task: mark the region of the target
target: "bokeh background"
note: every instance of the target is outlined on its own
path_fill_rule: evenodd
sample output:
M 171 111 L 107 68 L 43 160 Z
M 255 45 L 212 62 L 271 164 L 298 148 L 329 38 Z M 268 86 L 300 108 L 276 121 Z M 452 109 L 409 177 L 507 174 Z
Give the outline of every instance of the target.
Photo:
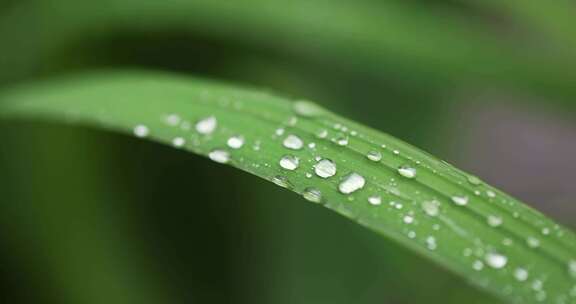
M 496 0 L 174 0 L 152 1 L 118 0 L 1 0 L 0 5 L 0 87 L 94 69 L 151 69 L 207 77 L 264 88 L 289 96 L 309 98 L 334 111 L 408 141 L 504 189 L 566 225 L 576 227 L 575 183 L 576 177 L 576 121 L 574 117 L 576 90 L 576 6 L 574 1 Z M 280 303 L 499 303 L 495 299 L 468 286 L 466 282 L 388 240 L 384 240 L 352 222 L 252 176 L 181 151 L 115 134 L 51 124 L 0 122 L 0 303 Z

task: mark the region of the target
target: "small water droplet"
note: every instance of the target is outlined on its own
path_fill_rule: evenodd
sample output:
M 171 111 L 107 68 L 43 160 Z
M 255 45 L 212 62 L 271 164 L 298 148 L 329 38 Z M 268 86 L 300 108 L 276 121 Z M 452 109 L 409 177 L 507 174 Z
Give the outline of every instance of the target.
M 304 143 L 300 137 L 291 134 L 286 137 L 283 142 L 283 146 L 289 149 L 295 150 L 299 150 L 303 148 Z
M 209 158 L 214 161 L 220 163 L 225 163 L 229 162 L 230 158 L 230 155 L 228 151 L 223 150 L 219 149 L 214 149 L 216 150 L 212 150 L 209 154 Z
M 467 179 L 470 184 L 475 185 L 477 186 L 482 184 L 482 182 L 479 178 L 475 176 L 469 175 Z
M 185 142 L 185 139 L 181 137 L 177 137 L 172 140 L 172 145 L 175 147 L 180 147 L 184 146 Z
M 311 141 L 308 145 L 308 148 L 313 149 L 317 148 L 316 147 L 316 143 L 312 142 Z
M 487 219 L 487 222 L 489 226 L 493 227 L 497 227 L 501 225 L 503 221 L 501 217 L 493 215 L 489 215 Z
M 341 193 L 346 194 L 350 194 L 358 190 L 362 189 L 365 185 L 365 181 L 364 177 L 356 173 L 351 173 L 343 178 L 339 185 L 338 184 L 338 189 Z
M 277 136 L 281 136 L 285 133 L 285 129 L 283 128 L 279 128 L 275 130 L 275 133 Z
M 292 171 L 297 169 L 299 165 L 299 158 L 292 155 L 286 155 L 282 157 L 279 162 L 280 166 L 284 169 Z
M 292 118 L 291 116 L 287 123 L 290 126 L 295 126 L 297 123 L 298 122 L 298 118 L 293 116 Z
M 435 250 L 437 247 L 436 239 L 432 236 L 428 236 L 426 239 L 426 244 L 428 249 L 431 250 Z
M 195 126 L 197 132 L 204 135 L 208 135 L 214 132 L 217 127 L 217 119 L 213 116 L 209 116 L 198 121 Z
M 369 151 L 366 156 L 369 160 L 376 162 L 380 161 L 382 158 L 382 154 L 378 151 Z
M 469 198 L 467 196 L 463 196 L 457 195 L 452 197 L 452 200 L 456 205 L 463 206 L 468 204 Z
M 568 264 L 568 270 L 571 275 L 576 278 L 576 260 L 570 260 Z
M 415 178 L 417 174 L 417 170 L 415 168 L 405 165 L 404 165 L 399 168 L 398 169 L 398 173 L 402 176 L 408 178 Z
M 496 193 L 494 191 L 488 190 L 486 192 L 487 196 L 491 198 L 495 198 L 496 197 Z
M 506 266 L 508 259 L 507 257 L 503 255 L 498 253 L 491 252 L 486 254 L 485 259 L 486 263 L 491 267 L 496 269 L 500 269 Z
M 293 109 L 296 114 L 305 117 L 315 117 L 323 113 L 323 109 L 317 105 L 311 102 L 307 101 L 298 101 L 293 104 Z
M 303 197 L 307 200 L 311 202 L 317 203 L 321 203 L 322 201 L 322 195 L 321 191 L 315 188 L 310 187 L 303 190 L 305 191 L 302 194 Z
M 484 268 L 484 263 L 482 261 L 478 260 L 474 261 L 472 266 L 474 270 L 480 271 L 481 270 Z
M 368 198 L 368 202 L 372 205 L 376 206 L 381 205 L 382 201 L 382 200 L 380 196 L 371 196 Z
M 291 186 L 287 178 L 286 177 L 277 175 L 272 178 L 272 182 L 273 182 L 277 185 L 284 188 L 290 188 Z
M 327 178 L 331 177 L 335 175 L 337 171 L 336 164 L 332 161 L 328 159 L 321 159 L 315 164 L 314 168 L 316 175 L 323 178 Z
M 514 272 L 514 276 L 517 280 L 522 282 L 527 280 L 529 276 L 529 274 L 527 270 L 523 268 L 516 268 Z
M 349 142 L 349 141 L 348 137 L 344 136 L 342 137 L 340 137 L 336 138 L 335 142 L 340 146 L 347 146 Z
M 245 141 L 244 137 L 239 135 L 236 135 L 231 137 L 227 140 L 227 144 L 230 148 L 235 149 L 239 149 L 243 146 Z
M 316 135 L 317 137 L 322 139 L 327 137 L 328 135 L 328 131 L 325 129 L 321 129 L 316 132 Z
M 531 236 L 527 238 L 526 241 L 529 247 L 534 248 L 536 248 L 540 246 L 540 240 L 536 238 Z
M 550 233 L 550 229 L 545 227 L 546 228 L 542 228 L 541 233 L 544 235 L 548 235 Z
M 436 201 L 437 200 L 433 200 L 431 201 L 424 201 L 422 204 L 422 208 L 426 214 L 433 217 L 438 215 L 439 213 L 440 202 Z
M 148 136 L 149 134 L 149 129 L 147 126 L 140 124 L 141 125 L 136 125 L 133 130 L 133 132 L 136 137 L 143 138 Z
M 409 224 L 413 223 L 414 219 L 413 216 L 407 215 L 405 217 L 404 215 L 403 221 L 405 224 Z
M 414 231 L 410 231 L 408 232 L 408 236 L 410 239 L 414 239 L 416 236 L 416 232 Z
M 181 120 L 181 118 L 176 114 L 170 114 L 166 116 L 165 119 L 166 124 L 170 125 L 171 126 L 175 126 L 179 124 Z

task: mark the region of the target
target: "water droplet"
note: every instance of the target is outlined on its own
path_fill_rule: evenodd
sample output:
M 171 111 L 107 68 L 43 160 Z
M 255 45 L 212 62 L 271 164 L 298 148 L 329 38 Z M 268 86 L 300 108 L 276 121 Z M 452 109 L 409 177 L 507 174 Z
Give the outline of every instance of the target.
M 296 117 L 290 117 L 290 118 L 287 123 L 290 126 L 295 126 L 297 124 L 298 120 L 298 118 Z
M 293 135 L 291 134 L 286 137 L 283 142 L 283 146 L 289 149 L 295 150 L 299 150 L 302 149 L 304 144 L 301 138 L 295 135 Z
M 287 170 L 291 170 L 292 171 L 297 169 L 299 165 L 299 158 L 292 155 L 285 155 L 280 159 L 279 163 L 282 168 Z
M 485 260 L 488 265 L 493 268 L 498 269 L 505 267 L 508 261 L 508 258 L 502 254 L 491 252 L 492 253 L 487 253 L 485 257 Z
M 284 188 L 290 188 L 291 185 L 286 177 L 277 175 L 272 178 L 272 182 L 273 182 L 277 185 Z
M 475 176 L 469 175 L 467 179 L 470 184 L 475 185 L 477 186 L 482 184 L 482 182 L 479 178 Z
M 180 147 L 184 146 L 185 142 L 185 139 L 181 137 L 177 137 L 172 140 L 172 145 L 175 147 Z
M 514 272 L 514 276 L 517 280 L 522 282 L 527 280 L 529 276 L 529 274 L 527 270 L 523 268 L 516 268 Z
M 496 193 L 493 191 L 490 190 L 486 191 L 487 196 L 491 198 L 495 198 L 496 197 Z
M 369 160 L 376 162 L 380 161 L 382 158 L 382 154 L 380 152 L 376 151 L 369 151 L 366 156 Z
M 467 196 L 463 196 L 457 195 L 452 197 L 452 200 L 456 205 L 463 206 L 468 204 L 469 198 Z
M 337 171 L 336 164 L 332 161 L 328 159 L 321 159 L 321 160 L 316 163 L 318 164 L 315 164 L 314 168 L 316 175 L 323 178 L 327 178 L 331 177 L 335 175 Z
M 212 150 L 209 154 L 209 158 L 214 161 L 220 163 L 225 163 L 229 162 L 230 158 L 230 154 L 227 151 L 219 149 L 214 149 L 216 150 Z
M 195 126 L 197 132 L 204 135 L 208 135 L 214 132 L 217 127 L 217 119 L 213 116 L 209 116 L 198 121 Z
M 472 266 L 474 270 L 480 271 L 481 270 L 484 268 L 484 263 L 482 261 L 478 260 L 474 261 Z
M 428 249 L 431 250 L 435 250 L 437 247 L 436 239 L 432 236 L 428 236 L 426 239 L 426 244 Z
M 550 233 L 550 229 L 548 228 L 542 228 L 541 233 L 544 235 L 548 235 Z
M 437 200 L 433 200 L 431 201 L 424 201 L 422 204 L 422 208 L 426 214 L 433 217 L 438 215 L 439 213 L 440 202 L 436 201 Z
M 344 136 L 342 137 L 340 137 L 336 138 L 335 142 L 340 146 L 347 146 L 349 142 L 349 141 L 348 137 Z
M 328 131 L 326 129 L 322 129 L 318 131 L 317 130 L 316 135 L 317 137 L 322 139 L 327 137 L 328 135 Z
M 413 223 L 414 219 L 413 216 L 407 215 L 405 217 L 404 215 L 403 221 L 405 224 L 409 224 Z
M 371 196 L 368 198 L 368 202 L 372 205 L 376 206 L 381 205 L 382 201 L 382 200 L 380 196 Z
M 323 109 L 317 105 L 311 102 L 307 101 L 298 101 L 293 104 L 293 109 L 296 114 L 305 117 L 315 117 L 323 113 Z
M 501 217 L 493 215 L 489 215 L 487 219 L 487 222 L 489 226 L 493 227 L 497 227 L 501 225 L 503 221 Z
M 133 132 L 136 137 L 143 138 L 148 136 L 149 134 L 149 130 L 147 126 L 143 125 L 139 124 L 141 125 L 136 125 L 133 130 Z
M 236 135 L 231 137 L 227 140 L 227 144 L 230 148 L 235 149 L 239 149 L 243 146 L 245 141 L 244 137 L 239 135 Z
M 346 194 L 350 194 L 358 190 L 362 189 L 365 185 L 365 181 L 364 177 L 356 173 L 351 173 L 343 178 L 338 187 L 338 189 L 341 193 Z
M 398 173 L 404 177 L 409 178 L 415 178 L 417 174 L 417 170 L 415 168 L 405 165 L 398 168 Z
M 416 236 L 416 232 L 414 231 L 410 231 L 408 232 L 408 236 L 410 239 L 414 239 Z
M 306 188 L 303 193 L 302 196 L 307 200 L 311 202 L 318 203 L 322 202 L 322 195 L 321 191 L 315 188 Z
M 170 114 L 166 116 L 165 119 L 166 124 L 170 125 L 171 126 L 175 126 L 179 124 L 181 120 L 181 118 L 176 114 Z
M 570 260 L 568 264 L 568 270 L 570 274 L 574 277 L 576 277 L 576 260 Z
M 308 145 L 308 148 L 313 149 L 317 148 L 316 147 L 316 143 L 312 142 L 311 141 Z
M 285 133 L 285 129 L 283 128 L 279 128 L 275 130 L 275 133 L 277 136 L 281 136 Z
M 534 248 L 536 248 L 540 246 L 540 242 L 539 239 L 536 238 L 531 236 L 532 237 L 528 237 L 526 241 L 529 247 Z

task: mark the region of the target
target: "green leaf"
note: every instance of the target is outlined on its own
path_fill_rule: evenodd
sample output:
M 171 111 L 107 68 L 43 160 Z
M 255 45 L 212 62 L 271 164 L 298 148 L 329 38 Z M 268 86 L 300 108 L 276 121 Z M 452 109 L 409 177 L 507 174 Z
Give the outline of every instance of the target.
M 7 119 L 41 119 L 82 125 L 131 134 L 207 156 L 216 162 L 228 164 L 266 179 L 300 194 L 307 199 L 337 212 L 380 234 L 389 237 L 463 277 L 483 289 L 506 299 L 520 303 L 572 303 L 576 298 L 576 238 L 575 234 L 504 193 L 410 145 L 383 133 L 338 116 L 308 101 L 294 101 L 257 90 L 243 89 L 215 82 L 161 74 L 137 72 L 104 72 L 16 87 L 0 95 L 0 117 Z M 227 182 L 223 180 L 218 186 L 226 192 Z

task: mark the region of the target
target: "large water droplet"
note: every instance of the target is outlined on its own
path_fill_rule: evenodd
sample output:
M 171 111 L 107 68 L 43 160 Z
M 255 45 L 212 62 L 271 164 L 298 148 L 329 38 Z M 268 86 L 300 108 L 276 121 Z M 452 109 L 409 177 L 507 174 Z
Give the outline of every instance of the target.
M 507 257 L 503 255 L 498 253 L 491 252 L 486 254 L 485 259 L 486 263 L 491 267 L 497 269 L 499 269 L 505 267 L 508 261 Z
M 368 202 L 372 205 L 376 206 L 381 205 L 382 201 L 381 197 L 374 195 L 376 196 L 371 196 L 368 198 Z
M 346 194 L 350 194 L 358 190 L 362 189 L 365 185 L 365 178 L 362 176 L 356 173 L 351 173 L 343 178 L 338 187 L 338 189 L 341 193 Z
M 231 137 L 227 140 L 227 144 L 230 148 L 235 149 L 239 149 L 243 146 L 245 141 L 244 137 L 239 135 L 236 135 Z
M 209 158 L 214 161 L 220 163 L 225 163 L 229 162 L 230 158 L 230 155 L 228 151 L 223 150 L 219 149 L 214 149 L 216 150 L 212 150 L 209 154 Z
M 337 171 L 336 164 L 332 161 L 328 159 L 322 159 L 316 163 L 314 167 L 314 170 L 317 176 L 324 178 L 328 178 L 333 176 L 335 175 Z
M 293 104 L 293 109 L 296 114 L 305 117 L 314 117 L 320 115 L 323 111 L 323 109 L 317 105 L 311 102 L 307 101 L 298 101 Z
M 376 162 L 380 161 L 382 158 L 382 154 L 378 151 L 369 151 L 366 156 L 369 160 Z
M 514 276 L 517 280 L 522 282 L 527 280 L 529 276 L 529 274 L 527 270 L 523 268 L 516 268 L 514 272 Z
M 457 195 L 452 197 L 452 200 L 456 205 L 463 206 L 468 204 L 469 199 L 467 196 Z
M 198 121 L 195 126 L 197 132 L 204 135 L 208 135 L 214 132 L 217 127 L 217 119 L 213 116 L 209 116 Z
M 283 142 L 283 146 L 289 149 L 295 150 L 299 150 L 303 148 L 304 143 L 300 137 L 291 134 L 286 137 Z
M 299 158 L 292 155 L 285 155 L 280 159 L 279 163 L 282 168 L 288 170 L 295 170 L 298 168 L 299 164 Z
M 318 203 L 322 202 L 322 195 L 321 191 L 315 188 L 312 188 L 310 187 L 305 189 L 302 195 L 305 199 L 311 202 Z
M 417 170 L 415 168 L 405 165 L 398 168 L 398 173 L 404 177 L 409 178 L 415 178 L 417 174 Z
M 143 138 L 148 136 L 149 134 L 149 129 L 147 126 L 140 124 L 141 125 L 136 125 L 133 130 L 133 132 L 136 137 Z

